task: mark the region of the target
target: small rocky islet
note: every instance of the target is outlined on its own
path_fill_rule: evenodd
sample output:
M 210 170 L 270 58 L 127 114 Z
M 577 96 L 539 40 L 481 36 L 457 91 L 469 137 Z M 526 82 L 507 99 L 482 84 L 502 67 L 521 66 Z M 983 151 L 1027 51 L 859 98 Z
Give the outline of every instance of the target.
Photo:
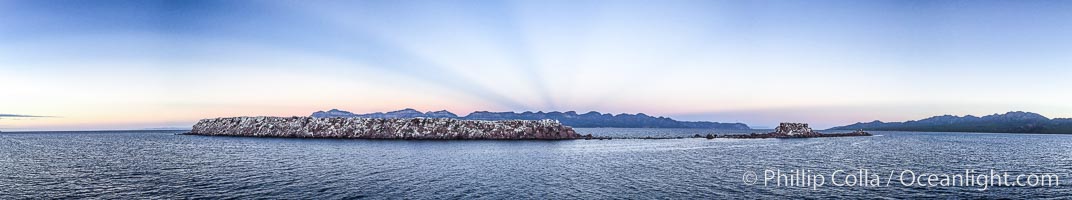
M 498 121 L 464 120 L 441 118 L 325 118 L 303 117 L 232 117 L 227 118 L 201 119 L 188 134 L 194 135 L 269 137 L 304 138 L 387 139 L 446 140 L 486 139 L 491 140 L 548 140 L 579 139 L 583 137 L 571 128 L 553 120 L 506 120 Z
M 860 130 L 847 133 L 820 133 L 812 129 L 805 123 L 780 123 L 780 125 L 776 128 L 774 132 L 759 134 L 758 133 L 746 134 L 730 135 L 718 136 L 718 138 L 727 138 L 750 139 L 775 138 L 805 138 L 828 137 L 841 137 L 864 136 L 872 136 L 870 133 Z M 714 137 L 708 136 L 709 139 Z
M 187 135 L 263 137 L 304 138 L 382 139 L 437 140 L 559 140 L 582 139 L 674 139 L 686 137 L 657 137 L 617 138 L 594 136 L 590 134 L 582 135 L 575 132 L 572 127 L 563 125 L 555 120 L 501 120 L 497 121 L 452 119 L 448 118 L 327 118 L 305 117 L 230 117 L 224 118 L 201 119 Z M 782 123 L 774 132 L 762 134 L 720 135 L 712 134 L 692 136 L 698 138 L 725 138 L 744 139 L 767 138 L 802 138 L 825 137 L 866 136 L 872 135 L 862 131 L 847 133 L 826 134 L 815 132 L 804 123 Z

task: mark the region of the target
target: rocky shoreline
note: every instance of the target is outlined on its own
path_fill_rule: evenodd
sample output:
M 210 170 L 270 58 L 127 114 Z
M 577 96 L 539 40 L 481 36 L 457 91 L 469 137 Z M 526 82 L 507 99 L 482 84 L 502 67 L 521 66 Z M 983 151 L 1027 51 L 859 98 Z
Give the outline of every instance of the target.
M 550 140 L 581 139 L 586 137 L 576 133 L 572 128 L 553 120 L 508 120 L 498 121 L 464 120 L 440 118 L 412 118 L 390 119 L 354 118 L 275 117 L 233 117 L 227 118 L 201 119 L 188 134 L 193 135 L 264 137 L 307 138 L 385 139 L 442 140 Z

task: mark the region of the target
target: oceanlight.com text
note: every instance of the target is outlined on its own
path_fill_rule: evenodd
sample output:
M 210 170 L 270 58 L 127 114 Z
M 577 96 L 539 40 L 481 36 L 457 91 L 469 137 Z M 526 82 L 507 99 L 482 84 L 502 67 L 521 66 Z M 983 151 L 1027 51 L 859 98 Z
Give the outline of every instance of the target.
M 1060 187 L 1061 174 L 1057 173 L 1011 173 L 1004 171 L 992 170 L 979 170 L 969 169 L 952 173 L 938 173 L 909 170 L 871 170 L 867 169 L 822 171 L 802 169 L 785 170 L 775 169 L 766 169 L 759 172 L 745 171 L 742 180 L 745 184 L 769 187 L 805 187 L 815 190 L 825 187 L 888 187 L 892 186 L 901 187 L 974 187 L 981 191 L 985 191 L 994 187 Z

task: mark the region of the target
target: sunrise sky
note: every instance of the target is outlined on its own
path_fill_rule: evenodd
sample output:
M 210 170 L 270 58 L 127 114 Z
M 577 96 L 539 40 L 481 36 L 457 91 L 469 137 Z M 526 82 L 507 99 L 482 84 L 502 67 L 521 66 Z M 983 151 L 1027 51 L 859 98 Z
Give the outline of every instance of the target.
M 808 122 L 819 128 L 870 120 L 899 121 L 944 114 L 981 115 L 1017 110 L 1036 112 L 1051 117 L 1072 117 L 1072 1 L 1059 1 L 515 1 L 111 1 L 0 0 L 0 130 L 74 130 L 187 128 L 199 119 L 226 116 L 306 116 L 315 111 L 337 108 L 361 113 L 413 108 L 424 111 L 445 109 L 460 114 L 478 110 L 503 111 L 595 111 L 617 113 L 643 113 L 679 119 L 746 123 L 754 127 L 771 127 L 782 121 Z

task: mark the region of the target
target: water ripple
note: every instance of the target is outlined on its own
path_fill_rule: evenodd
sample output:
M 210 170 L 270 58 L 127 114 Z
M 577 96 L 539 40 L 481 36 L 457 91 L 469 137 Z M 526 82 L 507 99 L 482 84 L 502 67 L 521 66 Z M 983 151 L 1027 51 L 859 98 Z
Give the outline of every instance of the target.
M 942 198 L 952 196 L 968 198 L 1061 198 L 1072 191 L 1070 183 L 1056 188 L 995 188 L 985 191 L 968 188 L 884 187 L 876 188 L 774 188 L 744 185 L 740 180 L 744 172 L 768 169 L 852 170 L 858 168 L 915 170 L 937 172 L 954 172 L 965 169 L 995 169 L 1013 172 L 1058 172 L 1067 177 L 1072 167 L 1072 136 L 999 134 L 882 132 L 877 137 L 742 140 L 726 139 L 527 141 L 405 141 L 294 139 L 186 136 L 166 131 L 140 132 L 66 132 L 23 134 L 0 134 L 0 199 L 53 198 L 274 198 L 290 199 L 316 197 L 331 199 L 377 198 L 438 199 L 516 199 L 520 198 L 557 199 L 621 199 L 773 198 L 784 196 L 802 198 Z M 583 133 L 626 136 L 634 135 L 687 136 L 712 132 L 700 129 L 577 129 Z

